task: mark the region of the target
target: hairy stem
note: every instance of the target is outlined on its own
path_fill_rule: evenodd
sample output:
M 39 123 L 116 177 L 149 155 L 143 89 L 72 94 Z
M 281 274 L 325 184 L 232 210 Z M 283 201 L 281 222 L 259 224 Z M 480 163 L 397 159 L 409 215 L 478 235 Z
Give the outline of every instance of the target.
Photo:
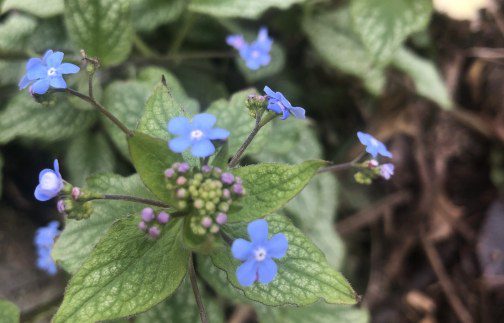
M 202 323 L 208 323 L 208 319 L 207 315 L 201 296 L 197 283 L 197 278 L 194 266 L 193 253 L 191 253 L 189 259 L 189 264 L 188 268 L 191 285 L 199 311 L 200 317 Z
M 105 194 L 96 199 L 118 200 L 134 202 L 149 205 L 165 208 L 170 208 L 171 206 L 163 202 L 155 200 L 144 198 L 133 196 L 125 195 Z
M 350 169 L 356 166 L 359 161 L 365 154 L 365 152 L 363 152 L 360 154 L 354 159 L 352 161 L 340 164 L 337 164 L 329 166 L 319 169 L 317 173 L 334 172 L 336 172 Z

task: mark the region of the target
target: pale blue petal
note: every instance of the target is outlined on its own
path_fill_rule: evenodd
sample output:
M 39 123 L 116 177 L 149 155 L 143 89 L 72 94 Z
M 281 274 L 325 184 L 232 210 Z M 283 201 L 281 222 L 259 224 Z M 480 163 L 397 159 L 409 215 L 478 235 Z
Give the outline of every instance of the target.
M 170 133 L 181 136 L 183 135 L 187 135 L 191 130 L 191 126 L 188 118 L 184 117 L 174 117 L 169 121 L 168 126 L 167 128 Z
M 67 87 L 67 85 L 63 77 L 59 76 L 55 76 L 50 78 L 50 86 L 55 87 L 53 88 L 58 88 L 62 89 Z
M 39 174 L 39 182 L 41 182 L 43 177 L 46 173 L 53 173 L 57 174 L 53 171 L 55 170 L 49 169 L 43 169 Z
M 49 80 L 46 78 L 36 81 L 31 88 L 34 93 L 38 94 L 42 94 L 46 93 L 49 87 Z
M 37 200 L 42 201 L 42 202 L 47 201 L 53 198 L 53 196 L 49 196 L 47 195 L 41 190 L 40 185 L 37 185 L 37 186 L 35 190 L 34 195 Z
M 250 256 L 252 250 L 253 244 L 250 242 L 243 239 L 236 239 L 235 241 L 234 239 L 231 249 L 232 253 L 235 258 L 240 260 L 242 261 L 246 261 Z
M 237 279 L 239 283 L 243 286 L 247 287 L 252 285 L 256 280 L 257 277 L 258 265 L 256 261 L 252 259 L 250 259 L 245 262 L 237 268 L 236 273 Z
M 169 148 L 176 153 L 181 153 L 190 147 L 191 143 L 190 139 L 186 137 L 176 137 L 178 138 L 171 139 L 169 142 Z
M 56 158 L 53 163 L 53 167 L 55 172 L 59 175 L 60 178 L 61 176 L 59 170 L 59 162 Z
M 45 65 L 39 64 L 40 65 L 35 65 L 28 69 L 26 74 L 29 80 L 36 80 L 44 78 L 48 77 L 47 76 L 47 68 Z
M 290 111 L 294 116 L 295 117 L 299 119 L 305 119 L 305 110 L 303 108 L 299 107 L 292 107 L 290 110 Z
M 266 94 L 271 97 L 276 97 L 276 93 L 267 86 L 265 86 L 264 89 L 263 89 Z
M 283 109 L 283 116 L 282 114 L 281 120 L 284 120 L 288 118 L 290 114 L 289 115 L 289 110 L 285 109 L 284 111 Z
M 76 73 L 80 71 L 80 69 L 77 65 L 69 63 L 62 63 L 58 68 L 58 72 L 62 74 L 72 74 Z
M 284 257 L 287 251 L 288 247 L 288 243 L 287 239 L 285 235 L 281 233 L 279 233 L 275 235 L 267 242 L 266 247 L 267 255 L 274 258 L 280 258 Z
M 215 124 L 216 122 L 216 118 L 214 115 L 207 113 L 200 113 L 202 114 L 198 114 L 193 117 L 192 122 L 193 129 L 198 129 L 203 130 L 212 128 Z
M 62 62 L 64 55 L 62 52 L 54 52 L 54 53 L 48 56 L 45 60 L 46 63 L 48 67 L 58 67 Z
M 24 75 L 22 79 L 20 81 L 18 85 L 19 89 L 21 90 L 27 87 L 32 81 L 29 80 L 27 76 L 28 75 Z
M 226 43 L 234 48 L 238 50 L 240 50 L 246 46 L 246 43 L 244 39 L 243 35 L 231 35 L 226 38 Z
M 47 64 L 47 60 L 53 53 L 53 51 L 51 50 L 47 50 L 44 55 L 42 59 L 45 64 Z
M 361 143 L 362 144 L 366 146 L 370 143 L 370 140 L 372 136 L 366 133 L 360 132 L 360 130 L 357 134 L 358 138 Z
M 42 59 L 38 58 L 30 58 L 27 63 L 26 66 L 26 70 L 30 69 L 37 65 L 42 65 Z
M 228 138 L 230 134 L 231 133 L 227 130 L 222 128 L 212 128 L 207 134 L 208 138 L 212 140 L 224 140 Z
M 380 142 L 377 150 L 379 154 L 385 157 L 392 158 L 392 154 L 391 153 L 384 144 Z
M 211 141 L 207 139 L 203 139 L 196 142 L 192 145 L 191 153 L 193 156 L 202 158 L 210 156 L 215 152 L 215 148 Z
M 258 219 L 253 221 L 248 224 L 247 229 L 249 236 L 251 240 L 254 244 L 265 244 L 268 238 L 268 224 L 266 220 L 262 219 Z
M 267 106 L 268 110 L 270 110 L 278 114 L 282 114 L 283 111 L 280 105 L 279 106 L 279 101 L 275 99 L 270 99 Z
M 260 263 L 259 262 L 258 271 L 258 278 L 259 282 L 263 284 L 267 284 L 271 282 L 275 277 L 277 273 L 278 269 L 276 264 L 272 259 L 268 258 L 265 259 L 265 260 Z

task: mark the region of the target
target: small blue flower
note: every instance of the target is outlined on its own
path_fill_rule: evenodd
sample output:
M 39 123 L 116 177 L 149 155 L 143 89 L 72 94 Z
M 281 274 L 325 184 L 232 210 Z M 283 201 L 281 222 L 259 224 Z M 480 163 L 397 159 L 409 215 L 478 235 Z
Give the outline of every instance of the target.
M 170 149 L 177 153 L 181 153 L 191 147 L 191 154 L 196 157 L 201 157 L 201 158 L 210 156 L 215 152 L 215 148 L 211 140 L 226 140 L 230 133 L 226 129 L 218 128 L 213 128 L 216 122 L 216 117 L 208 113 L 196 114 L 191 121 L 185 117 L 176 117 L 171 119 L 168 124 L 168 131 L 178 137 L 170 140 L 168 144 Z
M 384 179 L 389 180 L 394 173 L 394 165 L 390 163 L 387 163 L 380 166 L 380 174 Z
M 42 94 L 46 93 L 50 86 L 54 88 L 58 88 L 62 89 L 68 87 L 62 75 L 67 74 L 73 74 L 79 72 L 80 68 L 74 64 L 68 63 L 62 63 L 64 55 L 62 52 L 53 52 L 52 50 L 48 50 L 45 54 L 42 59 L 38 58 L 33 58 L 29 59 L 26 65 L 26 73 L 19 83 L 19 89 L 22 90 L 31 84 L 30 92 L 38 94 Z
M 229 35 L 226 39 L 227 44 L 238 50 L 247 67 L 252 70 L 256 70 L 263 66 L 268 66 L 271 60 L 270 52 L 272 47 L 273 41 L 268 35 L 268 28 L 262 27 L 259 31 L 257 39 L 250 44 L 245 41 L 243 35 Z
M 280 259 L 285 256 L 288 248 L 288 241 L 284 234 L 279 233 L 268 239 L 268 225 L 267 221 L 263 219 L 259 219 L 249 223 L 247 229 L 251 242 L 242 239 L 238 239 L 234 241 L 231 248 L 233 256 L 244 263 L 238 267 L 236 271 L 237 278 L 239 283 L 244 286 L 250 286 L 256 281 L 266 284 L 270 283 L 276 276 L 278 269 L 276 263 L 272 258 Z
M 268 104 L 267 109 L 272 111 L 278 114 L 282 114 L 281 120 L 284 120 L 288 118 L 290 114 L 299 119 L 305 119 L 305 110 L 300 107 L 293 107 L 291 104 L 284 96 L 281 92 L 275 92 L 265 85 L 264 90 L 267 95 L 268 100 Z
M 59 223 L 56 221 L 51 221 L 46 227 L 42 227 L 37 230 L 34 239 L 34 243 L 37 249 L 37 254 L 38 258 L 36 263 L 38 268 L 43 270 L 47 272 L 51 276 L 56 274 L 57 268 L 51 256 L 51 252 L 54 245 L 54 239 L 61 233 L 58 229 Z
M 357 135 L 361 143 L 365 146 L 366 146 L 366 152 L 367 152 L 373 156 L 374 159 L 378 156 L 376 155 L 381 155 L 385 157 L 392 158 L 392 154 L 388 151 L 387 147 L 381 142 L 369 134 L 361 132 L 358 132 Z
M 36 188 L 34 194 L 37 200 L 42 201 L 46 201 L 56 197 L 64 186 L 63 180 L 61 175 L 59 171 L 59 164 L 57 158 L 54 162 L 54 170 L 50 169 L 45 169 L 40 172 L 39 177 L 39 183 Z

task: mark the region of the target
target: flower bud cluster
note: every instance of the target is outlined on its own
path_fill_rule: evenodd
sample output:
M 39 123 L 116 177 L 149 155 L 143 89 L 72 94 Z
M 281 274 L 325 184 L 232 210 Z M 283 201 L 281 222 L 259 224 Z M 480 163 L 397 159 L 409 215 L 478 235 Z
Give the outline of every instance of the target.
M 141 220 L 138 225 L 138 228 L 142 231 L 148 233 L 149 236 L 154 239 L 158 238 L 160 236 L 162 227 L 170 221 L 170 214 L 164 211 L 157 213 L 151 208 L 144 208 L 141 212 Z
M 250 116 L 256 119 L 257 115 L 257 114 L 261 114 L 265 111 L 267 107 L 267 103 L 268 103 L 265 96 L 263 96 L 255 94 L 250 94 L 247 99 L 246 106 L 249 111 Z
M 190 225 L 194 233 L 201 235 L 208 233 L 215 233 L 219 232 L 221 226 L 227 222 L 227 214 L 233 203 L 245 194 L 245 190 L 241 178 L 227 172 L 222 172 L 221 168 L 205 165 L 199 170 L 191 170 L 187 163 L 176 163 L 165 171 L 166 185 L 167 189 L 174 192 L 174 196 L 177 201 L 176 207 L 181 210 L 190 210 L 192 215 Z
M 366 185 L 371 185 L 372 181 L 379 177 L 389 180 L 394 173 L 394 165 L 390 163 L 381 164 L 375 159 L 372 159 L 365 161 L 359 165 L 361 170 L 354 175 L 354 178 L 358 183 Z

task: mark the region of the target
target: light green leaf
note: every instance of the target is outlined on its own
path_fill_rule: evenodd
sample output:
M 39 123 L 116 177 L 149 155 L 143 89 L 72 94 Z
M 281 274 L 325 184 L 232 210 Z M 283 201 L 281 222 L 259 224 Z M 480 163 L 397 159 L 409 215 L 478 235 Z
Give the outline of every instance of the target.
M 259 80 L 265 79 L 274 75 L 282 71 L 284 67 L 285 63 L 285 53 L 282 47 L 274 42 L 270 53 L 271 57 L 271 62 L 266 66 L 260 68 L 256 70 L 252 70 L 247 67 L 244 60 L 238 55 L 235 60 L 238 68 L 244 76 L 249 83 L 253 83 Z
M 303 28 L 314 48 L 321 57 L 328 65 L 341 71 L 358 77 L 362 80 L 366 89 L 373 94 L 377 95 L 381 93 L 385 81 L 385 77 L 382 69 L 374 64 L 374 60 L 368 52 L 359 38 L 350 28 L 351 22 L 348 8 L 344 8 L 339 10 L 326 12 L 311 17 L 307 17 L 303 23 Z
M 63 12 L 64 8 L 63 0 L 47 0 L 43 1 L 37 0 L 5 0 L 2 6 L 2 13 L 12 9 L 23 11 L 31 14 L 37 17 L 46 18 L 64 13 Z
M 160 199 L 172 205 L 176 205 L 176 200 L 171 193 L 166 187 L 166 183 L 164 175 L 164 171 L 174 163 L 182 161 L 181 155 L 173 153 L 168 147 L 166 141 L 144 134 L 140 132 L 136 132 L 133 136 L 128 138 L 128 141 L 132 162 L 145 185 Z
M 289 305 L 303 306 L 311 304 L 321 299 L 333 304 L 356 304 L 356 294 L 343 276 L 328 264 L 323 253 L 298 229 L 285 216 L 275 215 L 269 215 L 265 217 L 269 224 L 269 232 L 271 236 L 278 233 L 283 233 L 287 238 L 289 245 L 287 253 L 284 257 L 276 261 L 278 266 L 278 273 L 274 280 L 268 284 L 256 283 L 250 287 L 242 287 L 236 279 L 235 270 L 241 263 L 232 257 L 230 250 L 225 250 L 212 255 L 212 262 L 227 273 L 228 280 L 237 288 L 242 290 L 245 296 L 250 299 L 270 306 Z M 245 222 L 227 225 L 224 229 L 232 239 L 247 238 Z
M 255 125 L 255 119 L 249 115 L 249 111 L 246 106 L 248 96 L 254 94 L 259 94 L 255 89 L 248 89 L 236 93 L 231 96 L 230 100 L 221 99 L 212 103 L 206 112 L 213 114 L 217 117 L 217 126 L 229 130 L 231 134 L 228 139 L 229 145 L 229 151 L 230 155 L 234 154 L 246 139 L 254 127 Z M 272 126 L 268 124 L 262 128 L 252 143 L 246 151 L 246 153 L 250 153 L 257 152 L 266 142 Z
M 137 226 L 140 217 L 129 217 L 115 222 L 110 229 L 97 245 L 89 257 L 72 278 L 68 284 L 62 304 L 52 322 L 70 322 L 95 321 L 118 318 L 138 313 L 145 311 L 168 297 L 178 288 L 186 273 L 189 253 L 182 248 L 178 238 L 181 228 L 181 220 L 173 220 L 162 229 L 161 236 L 155 240 L 148 238 L 144 232 L 139 230 Z
M 137 316 L 135 320 L 136 323 L 162 323 L 169 322 L 192 323 L 199 323 L 201 322 L 194 295 L 188 278 L 186 278 L 174 295 L 169 299 L 160 304 L 148 311 Z M 204 293 L 204 289 L 199 288 L 202 293 L 202 298 L 208 317 L 209 322 L 215 323 L 224 322 L 224 314 L 221 308 L 214 300 Z
M 232 170 L 233 175 L 239 176 L 243 179 L 243 183 L 246 193 L 240 202 L 244 207 L 237 212 L 230 212 L 229 217 L 229 222 L 248 221 L 253 220 L 275 211 L 283 206 L 303 189 L 317 172 L 327 162 L 319 160 L 310 160 L 297 165 L 277 164 L 262 164 L 243 167 Z
M 103 65 L 115 65 L 124 61 L 129 55 L 132 45 L 133 34 L 132 25 L 130 18 L 130 0 L 65 0 L 65 20 L 69 35 L 77 47 L 85 49 L 89 56 L 97 56 Z
M 94 173 L 101 173 L 114 171 L 115 159 L 111 148 L 103 134 L 99 133 L 86 133 L 80 135 L 71 141 L 65 160 L 65 168 L 69 175 L 70 181 L 74 185 L 82 185 L 87 177 Z
M 352 0 L 350 7 L 355 32 L 360 36 L 364 45 L 375 59 L 381 64 L 385 64 L 391 61 L 396 52 L 407 38 L 411 34 L 425 29 L 430 19 L 432 8 L 432 0 Z
M 406 48 L 401 48 L 395 55 L 392 64 L 397 68 L 410 76 L 414 83 L 417 92 L 420 95 L 430 99 L 435 102 L 441 107 L 445 109 L 449 109 L 453 108 L 453 102 L 442 78 L 435 65 L 431 62 L 418 56 Z
M 13 303 L 9 301 L 2 299 L 0 299 L 0 322 L 5 323 L 16 323 L 20 322 L 20 311 L 18 307 Z
M 24 74 L 26 61 L 14 60 L 0 60 L 0 86 L 11 84 L 18 84 Z
M 60 236 L 56 241 L 52 254 L 53 258 L 67 271 L 73 274 L 88 257 L 91 252 L 100 239 L 107 231 L 116 220 L 127 216 L 139 214 L 146 205 L 125 201 L 98 200 L 87 203 L 92 203 L 92 213 L 89 219 L 77 221 L 78 220 L 66 219 L 65 228 Z M 103 174 L 91 177 L 87 181 L 86 189 L 99 193 L 107 194 L 128 195 L 152 199 L 156 199 L 154 195 L 144 186 L 138 174 L 127 177 L 111 174 Z
M 140 31 L 147 32 L 152 31 L 159 26 L 176 20 L 184 11 L 187 5 L 187 1 L 183 0 L 132 0 L 132 18 L 135 28 Z
M 273 8 L 286 9 L 295 4 L 307 1 L 305 0 L 263 0 L 259 1 L 241 0 L 193 0 L 189 6 L 190 11 L 211 15 L 217 17 L 227 17 L 252 19 L 259 18 L 263 12 L 264 12 L 268 9 Z
M 6 143 L 16 138 L 33 139 L 49 142 L 53 142 L 73 136 L 87 129 L 96 119 L 96 113 L 93 111 L 84 111 L 75 109 L 70 106 L 65 98 L 61 96 L 57 96 L 57 103 L 53 106 L 44 106 L 38 103 L 26 92 L 22 92 L 14 97 L 8 104 L 5 110 L 0 113 L 0 143 Z
M 11 14 L 0 25 L 0 51 L 8 53 L 11 52 L 25 52 L 29 39 L 31 35 L 35 30 L 37 26 L 36 19 L 18 14 Z

